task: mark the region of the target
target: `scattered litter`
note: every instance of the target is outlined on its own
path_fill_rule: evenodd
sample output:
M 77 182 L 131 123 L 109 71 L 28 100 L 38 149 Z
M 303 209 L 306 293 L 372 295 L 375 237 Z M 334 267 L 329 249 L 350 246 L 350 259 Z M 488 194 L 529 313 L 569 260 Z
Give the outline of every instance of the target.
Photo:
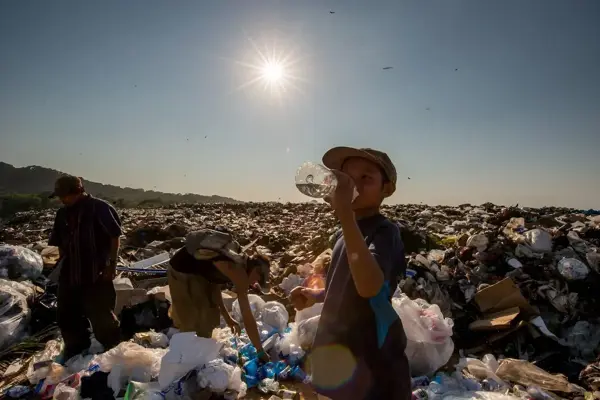
M 243 398 L 249 391 L 263 399 L 297 397 L 295 382 L 310 381 L 303 368 L 319 323 L 322 303 L 298 312 L 290 308 L 286 298 L 295 286 L 324 288 L 331 255 L 331 237 L 340 229 L 332 212 L 325 205 L 268 203 L 258 208 L 247 205 L 204 204 L 120 210 L 124 231 L 118 269 L 121 274 L 114 282 L 122 332 L 128 340 L 105 352 L 95 339 L 87 354 L 78 355 L 62 365 L 55 363 L 63 345 L 56 335 L 32 346 L 28 341 L 39 329 L 40 315 L 52 315 L 56 302 L 56 288 L 47 278 L 58 259 L 57 249 L 47 246 L 47 234 L 53 223 L 54 211 L 24 212 L 2 226 L 0 250 L 0 344 L 12 358 L 6 364 L 4 393 L 16 399 L 34 394 L 44 399 L 74 400 L 83 396 L 98 400 L 116 396 L 131 400 L 169 400 L 210 397 L 213 393 L 226 399 Z M 384 206 L 382 212 L 400 225 L 409 267 L 391 302 L 404 324 L 415 398 L 545 399 L 568 396 L 589 399 L 593 391 L 600 390 L 600 313 L 600 278 L 600 218 L 593 212 L 550 207 L 539 209 L 486 204 L 430 207 L 422 205 Z M 209 339 L 175 330 L 169 317 L 170 293 L 165 274 L 170 254 L 183 246 L 185 236 L 199 227 L 226 227 L 242 245 L 256 241 L 257 250 L 271 258 L 270 292 L 249 295 L 263 347 L 272 360 L 268 363 L 261 362 L 245 331 L 236 337 L 224 323 Z M 236 297 L 224 290 L 224 304 L 236 321 L 243 322 Z M 22 372 L 28 379 L 8 381 Z

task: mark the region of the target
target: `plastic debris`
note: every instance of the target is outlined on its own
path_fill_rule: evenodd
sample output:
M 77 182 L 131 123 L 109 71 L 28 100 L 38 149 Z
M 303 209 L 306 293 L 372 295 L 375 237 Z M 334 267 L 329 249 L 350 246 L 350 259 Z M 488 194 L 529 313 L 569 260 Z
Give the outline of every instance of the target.
M 126 399 L 182 399 L 192 393 L 217 393 L 227 399 L 243 398 L 248 390 L 264 399 L 274 396 L 283 397 L 288 383 L 311 381 L 302 368 L 318 325 L 322 303 L 294 314 L 285 297 L 296 285 L 323 288 L 331 255 L 331 236 L 339 230 L 334 216 L 327 207 L 316 204 L 269 204 L 256 206 L 212 204 L 170 206 L 157 209 L 123 209 L 124 234 L 120 262 L 123 273 L 114 283 L 118 291 L 139 291 L 144 298 L 140 304 L 124 304 L 121 328 L 133 339 L 95 357 L 81 355 L 68 361 L 64 367 L 51 363 L 60 350 L 60 342 L 52 344 L 28 366 L 27 376 L 38 385 L 38 393 L 69 399 L 80 388 L 70 386 L 75 375 L 108 388 L 110 394 L 127 389 Z M 600 390 L 600 378 L 595 361 L 600 350 L 597 334 L 600 321 L 598 291 L 600 287 L 600 219 L 592 212 L 549 207 L 541 209 L 484 204 L 479 206 L 384 206 L 382 212 L 399 223 L 409 267 L 392 301 L 403 321 L 408 340 L 407 350 L 413 375 L 428 375 L 415 380 L 415 397 L 505 399 L 513 397 L 543 399 L 563 395 L 566 387 L 575 396 L 585 397 L 580 388 L 570 383 L 578 379 L 589 391 Z M 164 276 L 166 256 L 182 246 L 184 236 L 198 227 L 226 226 L 242 246 L 256 240 L 257 250 L 271 257 L 270 292 L 251 294 L 250 301 L 264 348 L 273 361 L 262 363 L 245 332 L 235 337 L 224 324 L 214 332 L 207 352 L 194 338 L 178 349 L 179 332 L 170 326 L 168 315 L 170 295 Z M 36 254 L 41 253 L 48 265 L 56 261 L 56 250 L 46 247 L 47 233 L 53 222 L 53 211 L 22 213 L 0 232 L 0 239 Z M 16 272 L 0 285 L 12 294 L 0 300 L 0 310 L 18 304 L 28 306 L 29 316 L 16 340 L 28 333 L 37 317 L 39 296 L 48 285 L 43 277 L 27 278 Z M 481 292 L 510 277 L 511 291 L 495 296 L 488 308 L 480 309 Z M 495 329 L 476 331 L 468 329 L 474 321 L 495 321 Z M 237 302 L 228 297 L 225 305 L 236 320 L 243 323 Z M 497 314 L 507 304 L 519 304 L 509 317 Z M 52 311 L 52 302 L 45 302 L 46 309 Z M 517 364 L 506 361 L 520 359 Z
M 20 246 L 4 245 L 0 245 L 0 278 L 7 278 L 13 280 L 35 280 L 41 275 L 43 268 L 43 260 L 41 255 L 29 249 Z

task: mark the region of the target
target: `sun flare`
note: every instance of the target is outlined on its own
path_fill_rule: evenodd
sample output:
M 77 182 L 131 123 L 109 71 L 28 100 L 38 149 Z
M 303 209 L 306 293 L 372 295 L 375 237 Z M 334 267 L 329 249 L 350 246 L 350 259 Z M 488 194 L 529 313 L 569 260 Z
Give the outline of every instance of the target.
M 270 83 L 277 83 L 284 78 L 285 71 L 283 66 L 281 63 L 274 61 L 276 62 L 266 62 L 263 67 L 262 74 L 263 79 Z
M 267 92 L 279 99 L 290 90 L 302 91 L 297 84 L 305 80 L 298 75 L 301 61 L 296 50 L 287 46 L 260 46 L 249 37 L 248 38 L 249 42 L 252 46 L 248 61 L 235 61 L 244 68 L 243 77 L 243 82 L 236 90 L 241 90 L 247 87 L 256 85 L 261 86 Z

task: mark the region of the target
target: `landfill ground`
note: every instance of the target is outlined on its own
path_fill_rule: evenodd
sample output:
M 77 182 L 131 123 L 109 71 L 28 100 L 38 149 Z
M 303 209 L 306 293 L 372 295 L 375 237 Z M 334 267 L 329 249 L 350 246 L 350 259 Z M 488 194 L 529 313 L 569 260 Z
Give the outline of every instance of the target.
M 384 206 L 383 213 L 400 224 L 409 268 L 392 302 L 403 322 L 408 340 L 407 350 L 413 377 L 428 376 L 415 381 L 415 389 L 431 398 L 442 398 L 449 392 L 461 398 L 509 399 L 600 398 L 600 363 L 598 359 L 600 340 L 600 217 L 599 212 L 550 207 L 538 209 L 483 204 L 452 207 L 418 205 Z M 278 343 L 287 343 L 286 352 L 298 354 L 307 348 L 319 314 L 298 316 L 286 300 L 290 289 L 299 284 L 317 284 L 328 268 L 328 248 L 338 225 L 327 205 L 310 203 L 297 204 L 253 203 L 232 205 L 214 204 L 173 206 L 159 209 L 119 209 L 123 225 L 120 257 L 121 277 L 114 282 L 118 293 L 117 310 L 124 333 L 156 356 L 168 350 L 156 349 L 162 337 L 143 335 L 150 330 L 167 333 L 171 324 L 164 263 L 150 267 L 135 263 L 182 247 L 186 233 L 199 228 L 223 226 L 230 230 L 242 246 L 256 240 L 255 250 L 271 258 L 270 293 L 254 292 L 262 298 L 258 318 L 268 328 L 267 317 L 289 317 L 293 335 L 303 326 L 298 337 L 277 330 Z M 56 286 L 48 280 L 57 260 L 57 249 L 46 246 L 56 211 L 25 212 L 0 222 L 0 279 L 0 344 L 0 392 L 19 397 L 32 396 L 15 389 L 15 385 L 32 388 L 32 370 L 51 353 L 46 343 L 59 337 L 54 324 Z M 47 390 L 38 397 L 75 400 L 83 388 L 64 381 L 66 371 L 58 378 L 46 372 L 38 386 Z M 1 243 L 5 249 L 26 248 L 40 255 L 32 258 L 43 262 L 43 271 L 22 268 L 4 252 Z M 108 356 L 101 353 L 81 368 L 81 377 L 99 373 L 84 369 Z M 266 400 L 278 392 L 264 394 L 251 388 L 245 398 Z M 234 297 L 226 291 L 227 304 L 235 318 Z M 283 310 L 263 309 L 265 303 L 281 302 Z M 292 379 L 280 381 L 282 386 L 296 391 L 296 383 Z M 52 394 L 49 390 L 50 383 L 64 389 Z M 159 373 L 154 364 L 151 379 L 155 381 Z M 204 381 L 214 384 L 209 375 Z M 133 371 L 127 377 L 135 380 Z M 120 396 L 124 396 L 125 381 Z

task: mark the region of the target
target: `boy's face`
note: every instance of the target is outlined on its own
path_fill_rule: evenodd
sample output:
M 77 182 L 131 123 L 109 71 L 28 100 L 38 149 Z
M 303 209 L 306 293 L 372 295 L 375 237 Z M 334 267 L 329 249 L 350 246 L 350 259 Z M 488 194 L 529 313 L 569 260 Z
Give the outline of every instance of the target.
M 363 158 L 349 158 L 344 163 L 342 167 L 342 171 L 351 177 L 355 183 L 359 195 L 352 204 L 355 210 L 375 207 L 379 206 L 390 190 L 388 182 L 384 184 L 385 180 L 381 168 L 376 164 Z

